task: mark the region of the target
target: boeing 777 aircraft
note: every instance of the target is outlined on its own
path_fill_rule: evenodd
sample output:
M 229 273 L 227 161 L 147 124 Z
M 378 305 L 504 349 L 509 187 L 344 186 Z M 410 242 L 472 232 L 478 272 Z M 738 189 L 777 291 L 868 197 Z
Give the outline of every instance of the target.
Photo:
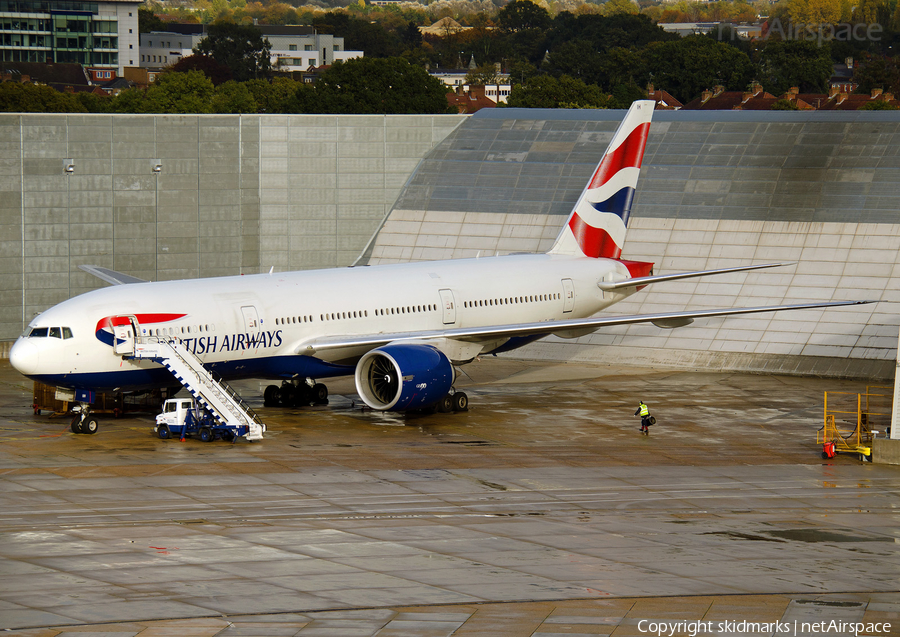
M 653 276 L 653 264 L 620 259 L 655 102 L 638 100 L 631 106 L 550 251 L 545 253 L 148 283 L 101 267 L 88 269 L 115 285 L 86 293 L 52 307 L 35 318 L 10 351 L 12 365 L 29 378 L 68 389 L 125 391 L 176 385 L 171 367 L 162 365 L 162 356 L 141 356 L 141 343 L 174 342 L 202 367 L 226 379 L 253 377 L 282 381 L 265 389 L 266 404 L 304 402 L 328 396 L 321 379 L 354 374 L 359 395 L 372 409 L 403 411 L 438 405 L 443 410 L 466 408 L 467 396 L 454 390 L 455 367 L 473 360 L 478 355 L 512 350 L 551 334 L 576 338 L 607 326 L 651 322 L 661 327 L 682 327 L 697 318 L 857 304 L 865 301 L 834 302 L 623 316 L 594 316 L 649 284 L 693 277 L 785 265 L 767 264 Z

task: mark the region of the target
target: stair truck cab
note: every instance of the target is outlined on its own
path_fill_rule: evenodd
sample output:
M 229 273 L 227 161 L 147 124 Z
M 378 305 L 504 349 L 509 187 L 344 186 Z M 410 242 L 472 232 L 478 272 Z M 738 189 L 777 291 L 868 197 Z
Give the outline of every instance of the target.
M 246 435 L 249 430 L 248 426 L 235 426 L 222 424 L 192 398 L 177 398 L 164 401 L 162 413 L 156 415 L 156 424 L 153 430 L 160 439 L 167 439 L 171 437 L 178 437 L 183 438 L 197 434 L 203 442 L 211 442 L 218 438 L 228 442 L 233 442 L 238 437 Z

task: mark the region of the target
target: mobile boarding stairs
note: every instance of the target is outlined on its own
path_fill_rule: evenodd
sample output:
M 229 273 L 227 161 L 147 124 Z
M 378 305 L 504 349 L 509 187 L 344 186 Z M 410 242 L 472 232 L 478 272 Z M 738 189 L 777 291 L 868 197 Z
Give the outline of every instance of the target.
M 221 432 L 228 431 L 236 437 L 243 437 L 250 441 L 262 440 L 267 427 L 259 421 L 256 414 L 225 381 L 216 379 L 203 365 L 199 358 L 193 354 L 175 336 L 143 336 L 134 316 L 120 316 L 114 322 L 115 342 L 114 347 L 115 353 L 127 358 L 152 361 L 165 366 L 193 397 L 200 406 L 212 416 Z

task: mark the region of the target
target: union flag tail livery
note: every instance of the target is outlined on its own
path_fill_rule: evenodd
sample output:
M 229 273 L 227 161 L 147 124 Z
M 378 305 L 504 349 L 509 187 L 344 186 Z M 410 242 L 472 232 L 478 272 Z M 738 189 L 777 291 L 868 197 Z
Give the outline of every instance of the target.
M 651 99 L 634 102 L 620 125 L 594 173 L 578 200 L 568 220 L 550 251 L 551 254 L 558 254 L 619 259 L 625 239 L 627 224 L 648 136 L 650 124 L 655 104 Z

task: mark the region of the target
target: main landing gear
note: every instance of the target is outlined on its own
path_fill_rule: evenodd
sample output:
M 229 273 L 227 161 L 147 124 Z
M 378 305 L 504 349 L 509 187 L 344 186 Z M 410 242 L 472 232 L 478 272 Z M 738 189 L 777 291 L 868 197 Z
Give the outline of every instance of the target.
M 90 403 L 79 403 L 72 408 L 72 412 L 75 414 L 71 422 L 70 428 L 73 433 L 78 434 L 95 434 L 99 429 L 99 422 L 90 413 Z
M 451 392 L 444 396 L 435 406 L 435 410 L 440 413 L 463 412 L 468 410 L 468 397 L 465 392 L 457 391 L 451 388 Z
M 283 381 L 281 386 L 269 385 L 264 391 L 264 402 L 265 406 L 301 407 L 311 405 L 328 405 L 328 387 L 321 383 L 316 383 L 311 377 L 301 381 Z

